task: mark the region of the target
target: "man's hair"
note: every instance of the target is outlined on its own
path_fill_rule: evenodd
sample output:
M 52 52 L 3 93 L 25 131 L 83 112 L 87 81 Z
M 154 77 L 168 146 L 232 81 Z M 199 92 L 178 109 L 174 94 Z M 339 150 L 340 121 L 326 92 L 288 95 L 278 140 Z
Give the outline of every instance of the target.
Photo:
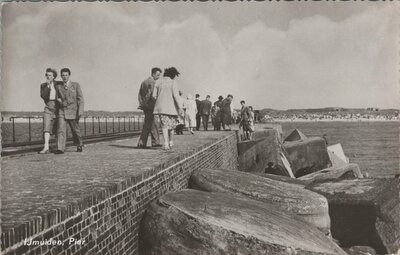
M 196 94 L 195 97 L 198 98 L 201 96 L 198 94 Z
M 210 95 L 207 95 L 206 98 L 210 98 Z
M 51 68 L 47 68 L 45 72 L 47 72 L 45 73 L 49 72 L 53 73 L 54 80 L 57 76 L 57 71 L 55 69 Z
M 234 97 L 230 94 L 228 94 L 227 97 L 229 97 L 233 98 Z
M 248 109 L 253 110 L 253 107 L 251 106 L 248 107 L 250 108 Z
M 71 75 L 71 72 L 69 68 L 62 68 L 60 72 L 62 74 L 64 72 L 68 72 L 69 75 Z
M 245 102 L 246 101 L 242 100 L 240 102 L 241 105 L 242 103 L 245 104 Z
M 168 67 L 170 68 L 166 68 L 164 71 L 164 77 L 168 77 L 172 79 L 174 79 L 177 75 L 178 77 L 180 73 L 178 71 L 175 67 Z
M 155 74 L 158 70 L 161 74 L 162 70 L 160 68 L 156 67 L 155 67 L 151 69 L 151 74 Z

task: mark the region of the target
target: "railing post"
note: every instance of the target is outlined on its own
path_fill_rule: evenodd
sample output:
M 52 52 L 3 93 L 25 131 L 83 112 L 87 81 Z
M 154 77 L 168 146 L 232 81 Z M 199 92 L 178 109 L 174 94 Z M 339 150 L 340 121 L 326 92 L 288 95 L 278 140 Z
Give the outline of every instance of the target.
M 133 116 L 133 131 L 135 131 L 136 125 L 135 116 Z
M 83 117 L 84 121 L 84 136 L 86 136 L 86 117 Z
M 113 115 L 113 135 L 115 132 L 115 118 Z
M 16 142 L 15 133 L 15 122 L 14 117 L 10 117 L 10 119 L 12 122 L 12 130 L 13 138 L 13 142 Z
M 118 132 L 120 132 L 120 115 L 118 118 Z
M 29 129 L 29 142 L 33 141 L 32 140 L 31 133 L 31 117 L 28 117 Z
M 105 129 L 106 135 L 108 130 L 107 125 L 107 118 L 109 117 L 105 117 Z
M 98 121 L 99 134 L 101 134 L 100 120 L 100 117 L 99 116 L 97 117 Z
M 128 128 L 130 132 L 131 130 L 130 121 L 131 117 L 129 115 L 128 120 Z
M 126 132 L 125 121 L 126 123 L 126 117 L 125 116 L 123 117 L 124 123 L 123 121 L 124 125 L 124 132 Z
M 92 117 L 92 134 L 94 135 L 95 128 L 94 127 L 94 118 L 92 115 L 91 119 Z

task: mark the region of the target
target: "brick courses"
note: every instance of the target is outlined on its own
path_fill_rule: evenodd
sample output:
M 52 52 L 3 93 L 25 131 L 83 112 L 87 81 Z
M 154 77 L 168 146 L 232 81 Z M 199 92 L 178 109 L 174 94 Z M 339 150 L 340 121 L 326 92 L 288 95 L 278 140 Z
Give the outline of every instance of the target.
M 156 165 L 144 168 L 144 170 L 137 174 L 114 183 L 107 188 L 67 206 L 55 209 L 40 217 L 36 217 L 31 221 L 11 229 L 2 235 L 2 249 L 6 248 L 2 253 L 6 255 L 27 254 L 58 254 L 62 255 L 73 254 L 138 254 L 138 234 L 140 221 L 144 212 L 151 201 L 168 192 L 175 191 L 187 187 L 189 177 L 192 171 L 202 168 L 221 168 L 238 169 L 237 154 L 237 139 L 234 133 L 226 133 L 222 136 L 220 131 L 218 139 L 210 139 L 209 135 L 201 138 L 207 141 L 203 144 L 189 143 L 183 145 L 188 147 L 174 157 L 170 157 Z M 48 240 L 61 241 L 63 245 L 35 245 L 29 246 L 23 244 L 24 237 L 31 237 L 34 241 Z M 84 244 L 69 244 L 69 237 L 84 241 Z M 177 142 L 176 147 L 181 146 Z M 209 134 L 219 132 L 209 132 Z M 145 153 L 150 151 L 145 149 Z

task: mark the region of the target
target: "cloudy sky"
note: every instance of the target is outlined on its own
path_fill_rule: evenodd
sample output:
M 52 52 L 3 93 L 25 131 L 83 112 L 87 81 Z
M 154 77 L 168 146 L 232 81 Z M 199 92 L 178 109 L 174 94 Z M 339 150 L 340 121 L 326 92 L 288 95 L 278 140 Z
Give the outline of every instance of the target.
M 211 95 L 213 102 L 220 95 L 233 94 L 236 108 L 242 99 L 257 108 L 273 108 L 278 109 L 332 107 L 364 107 L 399 108 L 399 23 L 397 2 L 324 2 L 184 3 L 9 3 L 2 7 L 3 48 L 1 104 L 3 110 L 43 110 L 43 103 L 39 95 L 39 86 L 44 80 L 44 72 L 47 67 L 61 68 L 70 67 L 72 71 L 71 79 L 80 83 L 85 97 L 87 110 L 100 110 L 119 111 L 136 109 L 138 88 L 141 82 L 150 75 L 150 69 L 155 66 L 163 67 L 176 66 L 181 73 L 178 83 L 183 93 Z

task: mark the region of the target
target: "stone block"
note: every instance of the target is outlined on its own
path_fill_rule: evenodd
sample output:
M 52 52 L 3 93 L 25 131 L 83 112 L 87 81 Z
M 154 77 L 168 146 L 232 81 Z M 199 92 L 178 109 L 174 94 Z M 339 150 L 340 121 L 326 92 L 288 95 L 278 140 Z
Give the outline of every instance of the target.
M 328 199 L 329 205 L 329 212 L 331 219 L 331 230 L 333 238 L 337 239 L 342 247 L 359 246 L 369 246 L 375 249 L 378 254 L 397 254 L 400 250 L 400 179 L 396 178 L 383 178 L 379 179 L 363 178 L 365 179 L 343 180 L 336 180 L 320 183 L 313 183 L 307 186 L 306 188 L 323 195 Z
M 326 144 L 324 139 L 319 137 L 313 137 L 305 140 L 295 141 L 282 143 L 284 148 L 288 154 L 288 159 L 291 164 L 292 171 L 296 177 L 298 177 L 321 170 L 327 168 L 331 166 L 331 162 L 328 154 Z
M 193 190 L 183 190 L 178 192 L 167 194 L 151 204 L 142 219 L 139 236 L 139 253 L 143 255 L 171 255 L 237 254 L 257 255 L 266 254 L 272 255 L 279 254 L 346 254 L 340 247 L 314 227 L 310 226 L 289 212 L 283 211 L 273 205 L 225 193 L 216 193 Z
M 260 173 L 251 173 L 265 178 L 273 179 L 272 180 L 284 182 L 289 184 L 298 185 L 299 185 L 304 188 L 304 187 L 310 183 L 311 182 L 304 180 L 299 179 L 301 178 L 293 178 L 286 176 L 278 175 L 274 174 Z
M 251 199 L 257 200 L 267 204 L 273 204 L 285 211 L 293 213 L 297 215 L 306 222 L 313 226 L 318 228 L 326 234 L 330 234 L 330 220 L 328 212 L 328 204 L 326 198 L 314 192 L 304 189 L 304 186 L 290 184 L 266 178 L 256 175 L 239 171 L 235 171 L 222 169 L 203 169 L 192 172 L 189 182 L 189 187 L 204 191 L 215 192 L 224 192 L 239 195 Z
M 328 168 L 309 174 L 300 177 L 297 179 L 310 183 L 314 181 L 322 182 L 327 180 L 344 179 L 350 179 L 363 178 L 363 176 L 359 168 L 358 164 L 351 163 L 340 167 L 332 167 Z
M 281 170 L 282 175 L 289 175 L 289 173 L 285 170 L 286 168 L 282 160 L 282 154 L 285 155 L 286 153 L 283 148 L 280 140 L 278 131 L 274 129 L 265 129 L 258 131 L 254 132 L 252 136 L 252 140 L 240 142 L 238 144 L 238 154 L 239 170 L 247 172 L 264 172 L 265 168 L 267 167 L 268 163 L 272 163 L 275 167 Z
M 300 130 L 296 129 L 292 131 L 284 140 L 284 142 L 297 141 L 306 140 L 307 138 Z

